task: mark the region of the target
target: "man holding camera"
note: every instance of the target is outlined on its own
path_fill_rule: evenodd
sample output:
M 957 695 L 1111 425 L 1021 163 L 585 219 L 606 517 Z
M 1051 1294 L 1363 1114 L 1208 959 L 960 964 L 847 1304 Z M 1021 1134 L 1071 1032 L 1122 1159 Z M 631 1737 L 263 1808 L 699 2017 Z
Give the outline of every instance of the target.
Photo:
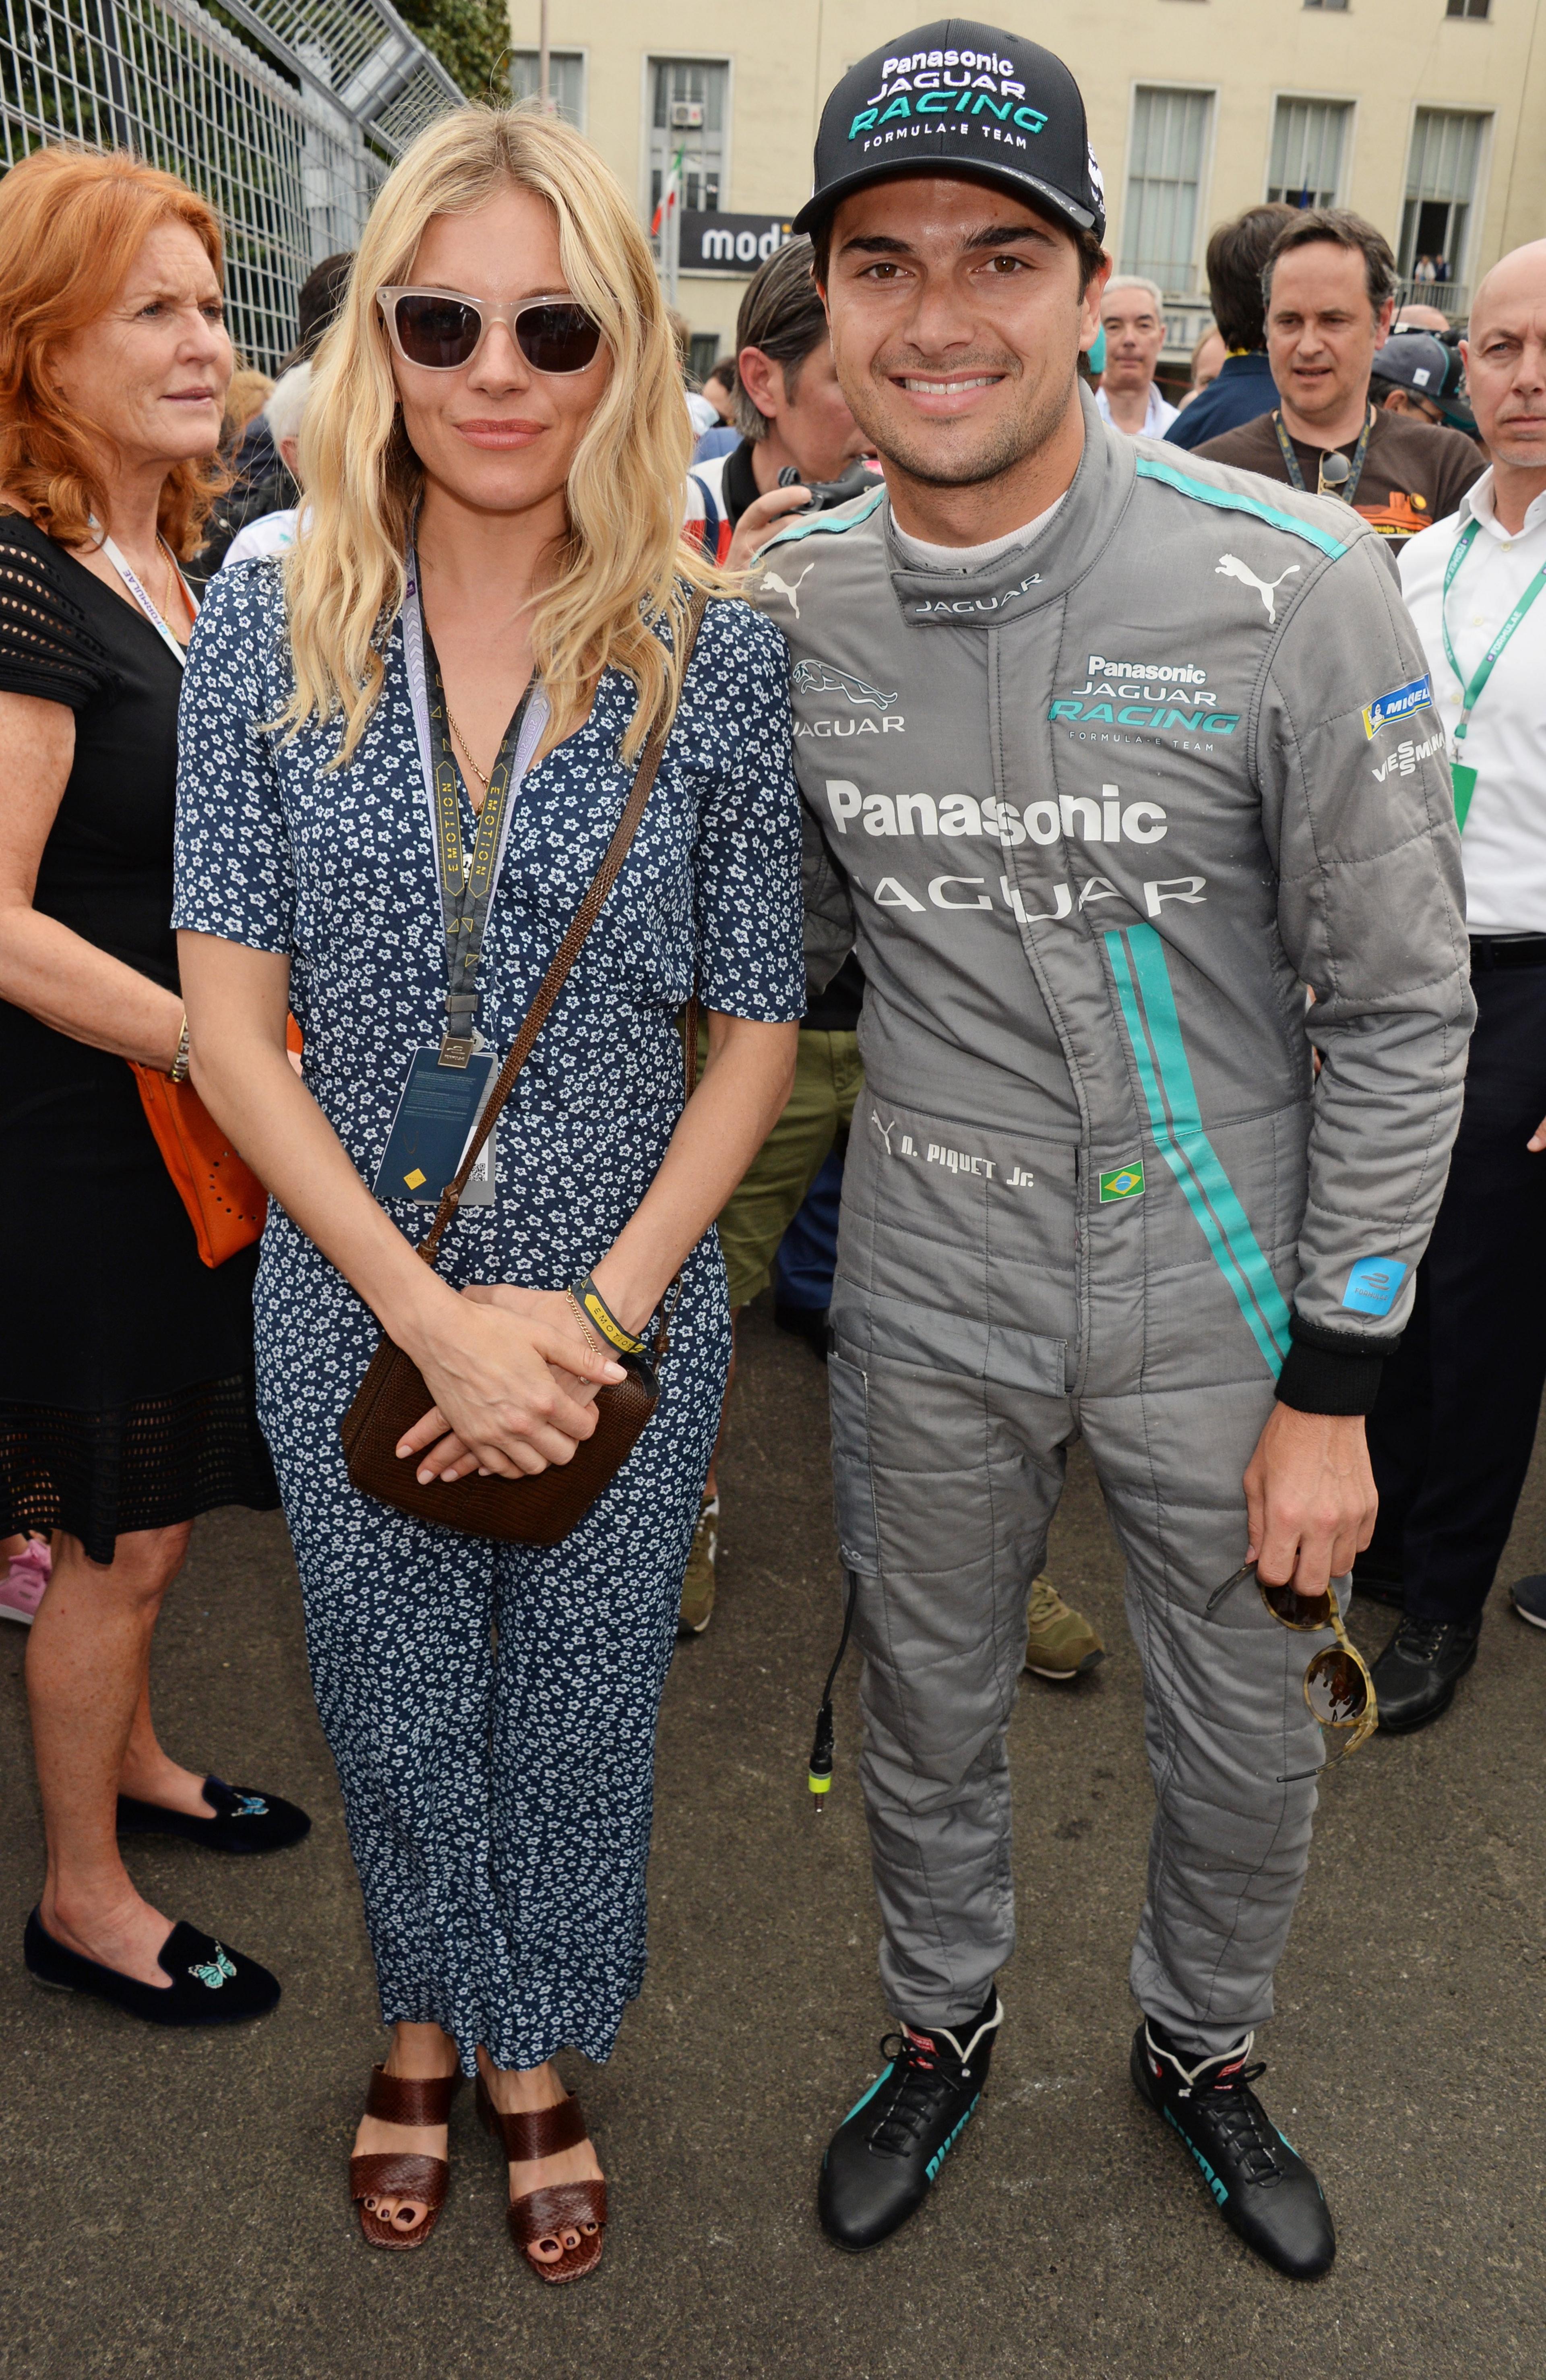
M 1130 1983 L 1141 2010 L 1130 2070 L 1143 2102 L 1171 2126 L 1228 2224 L 1281 2272 L 1308 2279 L 1330 2265 L 1335 2236 L 1315 2176 L 1267 2119 L 1248 2061 L 1304 1876 L 1322 1743 L 1307 1702 L 1331 1620 L 1374 1513 L 1363 1425 L 1442 1192 L 1471 1018 L 1454 817 L 1438 747 L 1374 785 L 1369 771 L 1424 669 L 1379 539 L 1348 511 L 1110 431 L 1077 377 L 1106 273 L 1102 195 L 1077 84 L 1051 53 L 1004 30 L 955 18 L 911 31 L 846 75 L 823 113 L 807 210 L 840 388 L 883 460 L 885 487 L 782 530 L 753 589 L 795 656 L 796 761 L 808 809 L 808 963 L 818 979 L 857 944 L 864 970 L 864 1102 L 849 1145 L 829 1361 L 839 1536 L 863 1658 L 863 1779 L 883 1930 L 882 1981 L 901 2029 L 823 2157 L 818 2207 L 840 2246 L 870 2248 L 917 2211 L 979 2101 L 1003 2010 L 996 1981 L 1015 1949 L 1005 1730 L 1016 1695 L 1025 1609 L 1075 1438 L 1086 1439 L 1127 1563 L 1127 1609 L 1142 1661 L 1156 1816 Z

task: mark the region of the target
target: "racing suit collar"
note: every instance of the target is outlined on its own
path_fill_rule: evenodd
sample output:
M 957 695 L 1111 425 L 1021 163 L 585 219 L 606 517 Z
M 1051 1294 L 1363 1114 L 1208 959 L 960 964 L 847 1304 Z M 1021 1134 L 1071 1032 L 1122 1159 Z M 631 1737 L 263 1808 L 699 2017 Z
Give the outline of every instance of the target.
M 1135 455 L 1132 442 L 1102 422 L 1090 393 L 1080 385 L 1085 433 L 1084 452 L 1071 485 L 1051 522 L 1029 545 L 1016 547 L 977 572 L 952 572 L 921 567 L 904 558 L 896 541 L 888 502 L 883 511 L 884 529 L 891 580 L 903 615 L 911 625 L 995 627 L 1063 598 L 1071 584 L 1097 563 L 1114 532 L 1135 485 Z

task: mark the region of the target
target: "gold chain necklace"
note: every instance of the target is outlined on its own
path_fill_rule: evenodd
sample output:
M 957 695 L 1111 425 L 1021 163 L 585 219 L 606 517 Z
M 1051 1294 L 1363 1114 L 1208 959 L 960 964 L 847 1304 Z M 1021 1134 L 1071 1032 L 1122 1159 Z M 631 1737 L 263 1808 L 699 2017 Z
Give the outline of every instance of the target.
M 492 772 L 484 772 L 472 755 L 466 736 L 451 712 L 447 701 L 445 705 L 447 722 L 462 750 L 464 756 L 479 779 L 486 795 L 490 786 Z

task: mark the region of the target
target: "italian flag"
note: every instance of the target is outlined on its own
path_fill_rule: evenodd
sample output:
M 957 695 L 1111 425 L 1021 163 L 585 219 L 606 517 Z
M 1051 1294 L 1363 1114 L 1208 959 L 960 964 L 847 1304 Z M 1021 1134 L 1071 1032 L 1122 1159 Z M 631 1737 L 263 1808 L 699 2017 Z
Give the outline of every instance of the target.
M 673 157 L 663 188 L 661 200 L 654 211 L 650 228 L 651 238 L 660 237 L 663 223 L 673 208 L 679 204 L 682 169 L 686 151 L 680 148 Z

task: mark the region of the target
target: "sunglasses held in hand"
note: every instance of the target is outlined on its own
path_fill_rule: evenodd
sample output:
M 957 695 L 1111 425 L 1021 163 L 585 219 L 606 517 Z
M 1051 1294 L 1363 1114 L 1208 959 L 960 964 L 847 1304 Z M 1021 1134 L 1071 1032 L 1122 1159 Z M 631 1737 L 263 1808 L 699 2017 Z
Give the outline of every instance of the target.
M 407 363 L 430 370 L 456 370 L 468 365 L 477 354 L 493 321 L 504 322 L 530 369 L 545 375 L 559 376 L 583 372 L 595 359 L 601 342 L 601 329 L 571 298 L 555 296 L 516 301 L 485 301 L 455 291 L 385 285 L 376 290 L 376 298 L 396 349 Z
M 1370 1674 L 1362 1658 L 1347 1636 L 1333 1597 L 1329 1590 L 1318 1595 L 1303 1596 L 1291 1584 L 1271 1585 L 1260 1578 L 1255 1560 L 1248 1560 L 1211 1593 L 1205 1608 L 1205 1617 L 1212 1617 L 1230 1592 L 1252 1577 L 1272 1617 L 1290 1630 L 1310 1632 L 1332 1630 L 1338 1642 L 1313 1657 L 1306 1670 L 1303 1687 L 1306 1704 L 1322 1729 L 1352 1730 L 1333 1760 L 1356 1751 L 1374 1730 L 1378 1722 L 1377 1700 Z M 1278 1782 L 1300 1781 L 1314 1770 L 1277 1779 Z

